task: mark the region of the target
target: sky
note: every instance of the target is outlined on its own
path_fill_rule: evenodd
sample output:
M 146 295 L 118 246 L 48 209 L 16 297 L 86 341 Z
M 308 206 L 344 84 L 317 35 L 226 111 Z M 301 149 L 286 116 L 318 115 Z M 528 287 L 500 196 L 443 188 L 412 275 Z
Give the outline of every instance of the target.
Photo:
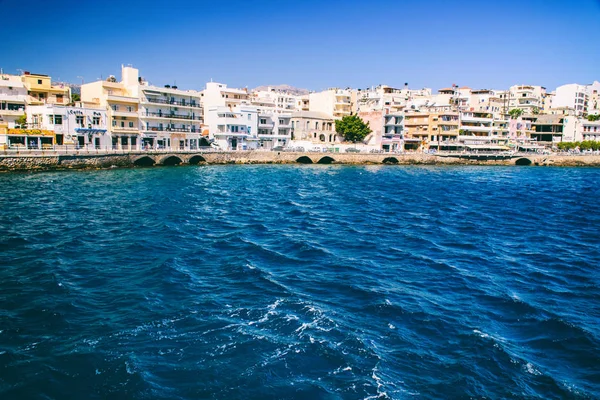
M 453 0 L 371 0 L 367 1 L 337 0 L 244 0 L 98 1 L 92 0 L 28 1 L 0 0 L 0 67 L 6 73 L 18 74 L 22 70 L 51 75 L 54 80 L 77 83 L 94 81 L 114 74 L 120 80 L 120 66 L 130 64 L 140 70 L 140 74 L 153 85 L 176 84 L 179 88 L 200 90 L 211 80 L 233 87 L 286 84 L 311 90 L 321 90 L 331 87 L 365 88 L 382 84 L 400 88 L 406 83 L 413 89 L 428 87 L 435 90 L 455 84 L 474 88 L 504 89 L 514 84 L 540 85 L 552 90 L 561 84 L 574 83 L 587 84 L 600 79 L 600 0 Z

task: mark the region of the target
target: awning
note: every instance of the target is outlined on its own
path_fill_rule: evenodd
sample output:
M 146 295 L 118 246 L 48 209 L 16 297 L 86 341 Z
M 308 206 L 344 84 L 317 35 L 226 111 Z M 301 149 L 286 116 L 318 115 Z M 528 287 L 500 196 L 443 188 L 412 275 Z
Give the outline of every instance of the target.
M 526 149 L 536 150 L 539 149 L 545 149 L 545 147 L 544 146 L 536 145 L 518 145 L 519 148 Z

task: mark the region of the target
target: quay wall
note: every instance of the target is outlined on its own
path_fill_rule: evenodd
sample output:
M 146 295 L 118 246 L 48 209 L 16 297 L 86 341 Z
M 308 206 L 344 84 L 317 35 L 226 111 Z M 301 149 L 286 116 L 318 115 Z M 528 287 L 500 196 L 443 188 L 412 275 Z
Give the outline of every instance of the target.
M 557 155 L 520 155 L 509 157 L 486 155 L 467 155 L 447 154 L 435 155 L 414 153 L 408 154 L 374 153 L 309 153 L 252 151 L 238 152 L 149 152 L 142 152 L 93 154 L 95 153 L 73 154 L 0 154 L 0 171 L 25 171 L 75 169 L 98 169 L 105 168 L 162 165 L 211 164 L 382 164 L 405 165 L 520 165 L 543 166 L 600 166 L 600 155 L 590 155 L 565 156 Z

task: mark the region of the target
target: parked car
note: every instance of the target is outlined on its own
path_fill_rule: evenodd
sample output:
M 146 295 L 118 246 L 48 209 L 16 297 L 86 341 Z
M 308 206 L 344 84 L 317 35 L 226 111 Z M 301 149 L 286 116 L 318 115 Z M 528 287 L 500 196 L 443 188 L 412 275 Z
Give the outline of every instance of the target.
M 276 146 L 271 149 L 274 151 L 284 151 L 284 147 L 282 146 Z
M 355 148 L 346 148 L 345 152 L 352 153 L 360 153 L 360 150 Z

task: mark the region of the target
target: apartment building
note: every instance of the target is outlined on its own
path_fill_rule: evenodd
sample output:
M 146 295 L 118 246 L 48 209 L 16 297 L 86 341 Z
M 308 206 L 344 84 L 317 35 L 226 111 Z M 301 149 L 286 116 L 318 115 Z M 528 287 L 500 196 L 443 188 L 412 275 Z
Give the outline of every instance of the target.
M 202 125 L 204 120 L 200 92 L 179 90 L 177 86 L 166 85 L 162 87 L 141 84 L 139 88 L 140 110 L 139 114 L 143 146 L 148 147 L 177 149 L 181 150 L 198 148 L 202 131 Z
M 27 91 L 19 76 L 0 75 L 0 120 L 6 123 L 8 128 L 15 128 L 16 120 L 25 114 L 25 110 L 27 102 Z
M 600 121 L 592 121 L 582 120 L 580 126 L 580 131 L 578 136 L 575 140 L 596 141 L 600 141 Z
M 259 147 L 258 126 L 258 110 L 256 107 L 244 104 L 240 104 L 235 106 L 215 106 L 205 107 L 205 116 L 210 138 L 223 150 L 245 150 L 256 149 Z
M 588 111 L 589 101 L 588 88 L 586 85 L 572 84 L 568 84 L 557 87 L 552 103 L 552 107 L 555 108 L 566 107 L 574 109 L 577 116 L 587 115 Z
M 424 150 L 429 148 L 429 112 L 427 111 L 412 110 L 404 113 L 404 146 L 405 150 Z
M 298 96 L 292 94 L 285 91 L 279 90 L 269 87 L 265 90 L 255 91 L 251 93 L 250 102 L 253 105 L 259 107 L 263 107 L 271 109 L 273 113 L 279 114 L 284 113 L 289 114 L 295 111 L 301 111 L 297 108 L 298 100 Z
M 287 146 L 291 140 L 292 128 L 292 113 L 279 113 L 271 112 L 267 109 L 259 109 L 258 118 L 258 136 L 259 142 L 258 147 L 262 149 L 268 150 L 278 146 Z
M 323 113 L 331 116 L 335 119 L 339 119 L 352 114 L 352 104 L 351 100 L 352 96 L 351 90 L 347 89 L 342 89 L 333 88 L 320 92 L 309 94 L 309 111 L 314 112 Z
M 515 85 L 510 87 L 508 92 L 509 110 L 516 108 L 522 109 L 527 114 L 536 114 L 542 111 L 545 106 L 544 98 L 546 97 L 546 88 L 541 86 L 525 85 Z
M 383 115 L 383 131 L 381 135 L 381 149 L 386 152 L 395 151 L 404 151 L 404 113 L 393 113 L 391 112 Z
M 28 98 L 28 104 L 34 105 L 49 104 L 68 105 L 71 101 L 71 91 L 70 87 L 62 85 L 52 85 L 50 75 L 35 74 L 25 71 L 21 77 L 22 82 L 27 90 Z
M 130 67 L 122 66 L 121 73 L 121 80 L 117 82 L 116 78 L 111 76 L 107 79 L 81 85 L 81 102 L 88 107 L 98 107 L 107 111 L 107 125 L 111 138 L 111 147 L 115 149 L 138 149 L 142 146 L 141 141 L 139 111 L 140 113 L 140 100 L 138 96 L 139 73 L 137 69 Z

